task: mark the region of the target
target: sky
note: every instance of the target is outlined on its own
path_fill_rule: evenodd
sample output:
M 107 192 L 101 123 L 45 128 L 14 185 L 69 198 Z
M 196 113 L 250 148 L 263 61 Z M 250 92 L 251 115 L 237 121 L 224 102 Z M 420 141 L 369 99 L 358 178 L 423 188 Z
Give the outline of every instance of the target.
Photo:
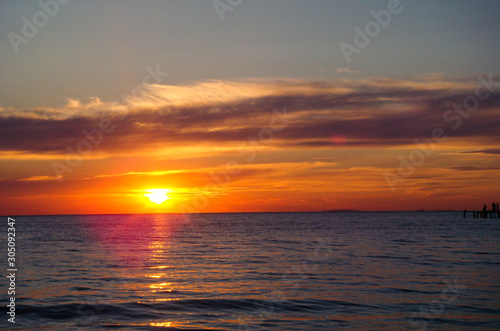
M 9 215 L 44 214 L 200 212 L 316 211 L 337 209 L 392 210 L 482 209 L 482 204 L 500 200 L 500 61 L 498 1 L 260 1 L 254 0 L 84 1 L 66 0 L 10 1 L 0 0 L 0 211 Z M 146 196 L 152 192 L 167 199 L 158 205 Z

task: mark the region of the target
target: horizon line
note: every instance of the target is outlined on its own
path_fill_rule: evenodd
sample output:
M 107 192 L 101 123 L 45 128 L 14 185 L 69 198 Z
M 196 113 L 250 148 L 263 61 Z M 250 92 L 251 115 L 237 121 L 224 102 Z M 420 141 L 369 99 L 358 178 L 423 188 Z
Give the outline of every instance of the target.
M 249 211 L 233 212 L 211 212 L 189 213 L 170 212 L 154 213 L 86 213 L 64 214 L 16 214 L 1 215 L 1 217 L 45 216 L 87 216 L 110 215 L 182 215 L 187 214 L 187 215 L 210 214 L 253 214 L 286 213 L 381 213 L 416 212 L 463 212 L 463 210 L 426 210 L 420 209 L 418 210 L 383 210 L 373 211 L 351 210 L 332 210 L 310 211 L 267 211 L 263 212 L 259 211 L 253 212 Z

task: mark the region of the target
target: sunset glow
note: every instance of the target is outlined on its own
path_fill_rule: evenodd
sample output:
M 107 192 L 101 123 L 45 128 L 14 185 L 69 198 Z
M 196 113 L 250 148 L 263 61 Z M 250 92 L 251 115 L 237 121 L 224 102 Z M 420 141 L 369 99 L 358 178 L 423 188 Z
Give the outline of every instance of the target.
M 45 28 L 20 19 L 45 16 L 38 2 L 5 2 L 0 9 L 0 28 L 3 32 L 0 90 L 0 209 L 5 214 L 194 213 L 235 212 L 313 211 L 348 209 L 371 211 L 396 210 L 475 209 L 500 193 L 500 108 L 499 47 L 491 40 L 497 40 L 499 6 L 495 1 L 479 5 L 474 2 L 445 3 L 389 1 L 394 7 L 388 23 L 381 24 L 371 15 L 388 12 L 388 1 L 361 2 L 354 6 L 350 1 L 288 2 L 245 1 L 233 9 L 214 0 L 201 4 L 189 1 L 135 2 L 100 3 L 72 2 L 60 7 Z M 40 29 L 33 38 L 21 34 L 36 27 Z M 222 14 L 213 8 L 217 4 L 225 8 Z M 263 18 L 255 25 L 254 17 Z
M 162 203 L 170 198 L 168 194 L 171 191 L 167 189 L 151 189 L 147 191 L 150 192 L 144 195 L 152 202 L 156 204 L 162 204 Z

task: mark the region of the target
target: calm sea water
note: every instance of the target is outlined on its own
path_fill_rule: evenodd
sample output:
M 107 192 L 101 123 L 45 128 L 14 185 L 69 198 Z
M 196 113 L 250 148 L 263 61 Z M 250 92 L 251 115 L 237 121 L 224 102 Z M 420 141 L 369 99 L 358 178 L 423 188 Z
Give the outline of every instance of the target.
M 146 330 L 160 329 L 185 330 L 238 330 L 433 329 L 447 330 L 500 329 L 500 219 L 463 219 L 460 212 L 429 212 L 395 213 L 298 213 L 208 214 L 192 215 L 188 222 L 181 215 L 119 215 L 15 217 L 17 238 L 16 327 L 29 330 L 99 330 L 103 329 Z M 8 323 L 5 305 L 8 301 L 6 277 L 2 277 L 1 299 L 3 315 L 0 328 L 13 327 Z M 6 252 L 6 223 L 1 249 Z

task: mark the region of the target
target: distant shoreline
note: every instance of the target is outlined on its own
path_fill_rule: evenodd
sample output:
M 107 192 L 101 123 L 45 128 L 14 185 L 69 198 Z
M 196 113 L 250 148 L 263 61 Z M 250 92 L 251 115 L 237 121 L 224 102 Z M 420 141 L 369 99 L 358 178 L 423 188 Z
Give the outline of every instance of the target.
M 342 213 L 349 212 L 347 213 L 358 212 L 363 212 L 359 210 L 343 209 L 336 209 L 334 210 L 329 210 L 321 211 L 319 212 L 326 213 Z
M 463 210 L 418 210 L 396 211 L 366 211 L 345 209 L 339 209 L 337 210 L 311 211 L 280 211 L 258 212 L 217 212 L 195 213 L 187 213 L 192 215 L 201 214 L 256 214 L 289 213 L 406 213 L 429 212 L 463 212 Z M 175 213 L 170 213 L 105 213 L 83 214 L 12 214 L 0 215 L 0 217 L 14 217 L 37 216 L 86 216 L 109 215 L 180 215 L 183 213 Z

